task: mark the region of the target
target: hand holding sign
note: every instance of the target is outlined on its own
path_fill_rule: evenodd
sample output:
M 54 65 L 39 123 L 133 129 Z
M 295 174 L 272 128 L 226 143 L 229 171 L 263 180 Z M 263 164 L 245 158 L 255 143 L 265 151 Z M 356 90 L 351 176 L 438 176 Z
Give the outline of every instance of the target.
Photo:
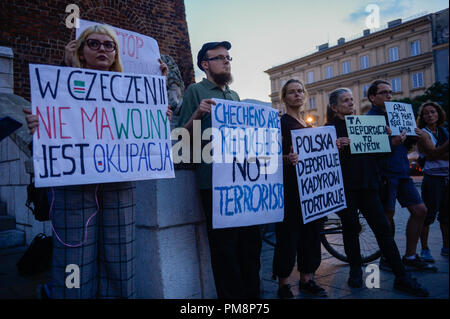
M 23 111 L 26 115 L 26 120 L 29 130 L 29 132 L 32 136 L 39 124 L 39 121 L 37 116 L 33 114 L 32 113 L 31 109 L 25 108 L 23 108 Z
M 293 148 L 293 146 L 291 146 L 291 150 L 289 154 L 288 155 L 288 161 L 289 161 L 291 165 L 296 166 L 298 162 L 298 159 L 299 157 L 297 153 L 294 153 Z
M 77 40 L 71 40 L 65 47 L 64 58 L 64 62 L 66 66 L 72 66 L 73 58 L 74 57 L 77 43 Z
M 202 118 L 204 114 L 211 113 L 211 105 L 216 105 L 216 103 L 214 100 L 210 99 L 203 99 L 200 103 L 198 108 L 196 109 L 195 113 L 195 117 L 196 119 L 200 119 Z
M 345 147 L 350 145 L 350 139 L 347 137 L 341 137 L 336 140 L 336 144 L 339 150 L 341 150 L 345 148 Z

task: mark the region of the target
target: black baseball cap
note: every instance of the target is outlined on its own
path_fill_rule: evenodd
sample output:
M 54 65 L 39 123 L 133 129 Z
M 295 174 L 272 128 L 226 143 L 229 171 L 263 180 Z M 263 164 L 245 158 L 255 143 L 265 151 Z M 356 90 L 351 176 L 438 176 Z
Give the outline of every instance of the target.
M 201 63 L 204 59 L 205 61 L 205 56 L 207 51 L 215 48 L 221 46 L 225 47 L 228 51 L 231 47 L 231 43 L 227 41 L 224 41 L 220 42 L 209 42 L 204 44 L 198 53 L 197 60 L 197 65 L 203 72 L 204 70 L 202 66 L 201 67 Z

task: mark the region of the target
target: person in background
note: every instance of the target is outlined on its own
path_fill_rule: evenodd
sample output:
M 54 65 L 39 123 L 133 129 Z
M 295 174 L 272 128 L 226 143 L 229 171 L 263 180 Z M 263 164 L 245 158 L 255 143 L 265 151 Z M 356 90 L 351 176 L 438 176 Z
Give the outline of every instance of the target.
M 359 222 L 358 210 L 360 210 L 374 234 L 381 251 L 391 266 L 395 277 L 393 288 L 416 296 L 425 297 L 429 295 L 428 291 L 407 273 L 401 259 L 397 246 L 395 242 L 379 196 L 379 187 L 381 180 L 380 174 L 377 164 L 377 158 L 382 154 L 350 154 L 350 141 L 347 130 L 345 116 L 354 114 L 355 109 L 352 91 L 347 88 L 339 88 L 330 93 L 327 111 L 327 125 L 335 126 L 337 137 L 336 143 L 339 150 L 340 160 L 344 184 L 347 208 L 338 213 L 342 223 L 344 247 L 350 266 L 350 272 L 348 280 L 348 285 L 353 288 L 361 288 L 363 284 L 362 273 L 362 262 L 360 250 L 359 234 L 361 230 L 361 226 Z
M 407 138 L 405 130 L 398 136 L 390 137 L 391 149 L 392 151 L 390 155 L 379 160 L 378 162 L 383 182 L 381 192 L 385 213 L 391 225 L 392 232 L 395 233 L 395 225 L 394 221 L 395 207 L 396 200 L 398 200 L 402 207 L 407 207 L 410 214 L 406 228 L 406 252 L 402 259 L 403 263 L 408 269 L 421 271 L 436 272 L 437 268 L 427 263 L 416 253 L 417 245 L 427 212 L 427 210 L 413 181 L 409 175 L 410 168 L 407 153 L 408 146 L 416 142 L 413 137 Z M 392 89 L 389 82 L 382 80 L 376 80 L 369 86 L 367 94 L 368 98 L 373 105 L 366 115 L 380 115 L 385 116 L 387 124 L 388 121 L 385 103 L 392 100 Z M 380 268 L 386 270 L 392 270 L 384 255 L 380 260 Z
M 60 299 L 65 298 L 135 298 L 135 292 L 135 182 L 117 182 L 113 183 L 52 187 L 49 196 L 51 204 L 50 215 L 53 237 L 52 281 L 48 284 L 43 285 L 38 293 L 44 298 Z M 105 25 L 95 25 L 86 29 L 77 40 L 71 41 L 66 47 L 66 56 L 64 60 L 70 66 L 105 71 L 123 72 L 118 40 L 114 31 Z M 66 267 L 72 264 L 79 266 L 80 288 L 70 289 L 66 287 Z M 28 109 L 24 109 L 29 130 L 32 135 L 39 125 L 38 117 Z M 167 75 L 167 65 L 161 64 L 162 75 Z M 170 119 L 172 114 L 169 109 L 167 114 Z
M 420 237 L 421 245 L 421 258 L 427 262 L 434 262 L 428 243 L 429 228 L 436 218 L 439 211 L 438 218 L 442 235 L 443 243 L 441 250 L 441 255 L 448 256 L 449 252 L 449 226 L 448 221 L 449 217 L 448 196 L 449 168 L 449 132 L 443 125 L 446 119 L 445 113 L 441 106 L 434 102 L 426 102 L 419 107 L 416 133 L 419 135 L 418 148 L 420 155 L 424 162 L 423 169 L 423 178 L 421 188 L 423 200 L 427 208 L 427 214 Z
M 285 208 L 284 220 L 280 223 L 276 223 L 276 242 L 273 261 L 273 276 L 278 278 L 278 296 L 282 299 L 292 298 L 293 296 L 288 280 L 297 259 L 297 266 L 300 273 L 299 290 L 304 293 L 320 297 L 327 297 L 327 292 L 314 281 L 314 275 L 321 262 L 321 251 L 320 232 L 323 220 L 319 219 L 305 224 L 303 222 L 298 189 L 297 174 L 295 168 L 298 162 L 298 154 L 293 152 L 291 137 L 291 130 L 307 128 L 307 125 L 302 118 L 301 112 L 305 102 L 307 93 L 303 83 L 295 79 L 291 79 L 285 83 L 281 90 L 280 98 L 286 107 L 286 112 L 281 118 L 281 125 L 283 156 L 283 173 Z

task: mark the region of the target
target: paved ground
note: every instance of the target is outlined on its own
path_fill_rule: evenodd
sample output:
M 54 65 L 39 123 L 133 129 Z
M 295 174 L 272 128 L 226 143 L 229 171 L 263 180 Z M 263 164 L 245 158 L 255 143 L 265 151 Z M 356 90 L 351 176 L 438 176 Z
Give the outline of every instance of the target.
M 316 281 L 330 293 L 328 298 L 337 299 L 395 299 L 414 298 L 408 295 L 393 290 L 393 283 L 394 277 L 392 273 L 380 270 L 380 288 L 370 289 L 366 288 L 352 289 L 347 286 L 348 265 L 334 258 L 323 249 L 321 265 L 316 275 Z M 17 273 L 15 265 L 24 252 L 24 248 L 13 249 L 0 251 L 0 299 L 21 298 L 31 299 L 36 298 L 36 285 L 50 280 L 50 273 L 29 277 L 20 277 Z M 430 291 L 430 298 L 437 299 L 449 299 L 449 259 L 440 255 L 442 240 L 438 222 L 431 225 L 429 244 L 436 261 L 438 273 L 422 273 L 414 272 L 414 276 Z M 272 269 L 273 247 L 264 242 L 262 253 L 262 285 L 264 290 L 263 299 L 277 298 L 277 282 L 271 279 Z M 403 256 L 405 249 L 405 227 L 409 214 L 407 210 L 397 207 L 396 218 L 396 241 Z M 290 281 L 295 298 L 307 298 L 298 291 L 299 274 L 295 270 L 290 277 Z
M 322 262 L 316 274 L 316 282 L 327 290 L 330 298 L 337 299 L 404 299 L 416 298 L 393 289 L 394 275 L 390 272 L 380 270 L 380 288 L 361 288 L 357 289 L 349 288 L 347 284 L 349 266 L 333 257 L 322 247 Z M 437 221 L 430 228 L 429 244 L 432 254 L 436 261 L 435 265 L 438 269 L 438 273 L 424 273 L 413 271 L 412 275 L 418 279 L 418 281 L 430 291 L 430 298 L 435 299 L 449 299 L 449 258 L 440 255 L 440 251 L 442 244 L 441 232 Z M 264 293 L 263 298 L 268 299 L 277 298 L 277 292 L 278 286 L 276 281 L 271 279 L 272 269 L 273 247 L 263 242 L 262 263 L 262 276 Z M 395 219 L 396 227 L 396 233 L 395 238 L 401 254 L 403 256 L 405 252 L 405 235 L 406 223 L 409 217 L 409 212 L 405 209 L 401 208 L 397 203 Z M 303 298 L 311 298 L 301 294 L 298 289 L 299 274 L 295 268 L 290 277 L 291 290 L 296 299 Z M 420 253 L 420 242 L 417 249 Z M 378 265 L 379 259 L 373 263 Z M 364 281 L 366 277 L 364 274 Z

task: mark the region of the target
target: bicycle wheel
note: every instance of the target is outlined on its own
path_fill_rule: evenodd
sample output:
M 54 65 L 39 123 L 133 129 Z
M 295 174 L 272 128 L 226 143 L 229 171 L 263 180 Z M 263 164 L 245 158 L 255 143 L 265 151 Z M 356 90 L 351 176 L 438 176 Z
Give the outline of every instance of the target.
M 334 257 L 344 262 L 348 262 L 348 259 L 345 253 L 342 232 L 342 227 L 340 218 L 335 214 L 331 214 L 327 216 L 327 220 L 323 224 L 323 229 L 321 233 L 321 241 L 326 250 Z M 359 236 L 360 246 L 360 250 L 363 264 L 372 262 L 380 257 L 381 255 L 375 236 L 361 213 L 359 213 L 359 218 L 361 229 Z

